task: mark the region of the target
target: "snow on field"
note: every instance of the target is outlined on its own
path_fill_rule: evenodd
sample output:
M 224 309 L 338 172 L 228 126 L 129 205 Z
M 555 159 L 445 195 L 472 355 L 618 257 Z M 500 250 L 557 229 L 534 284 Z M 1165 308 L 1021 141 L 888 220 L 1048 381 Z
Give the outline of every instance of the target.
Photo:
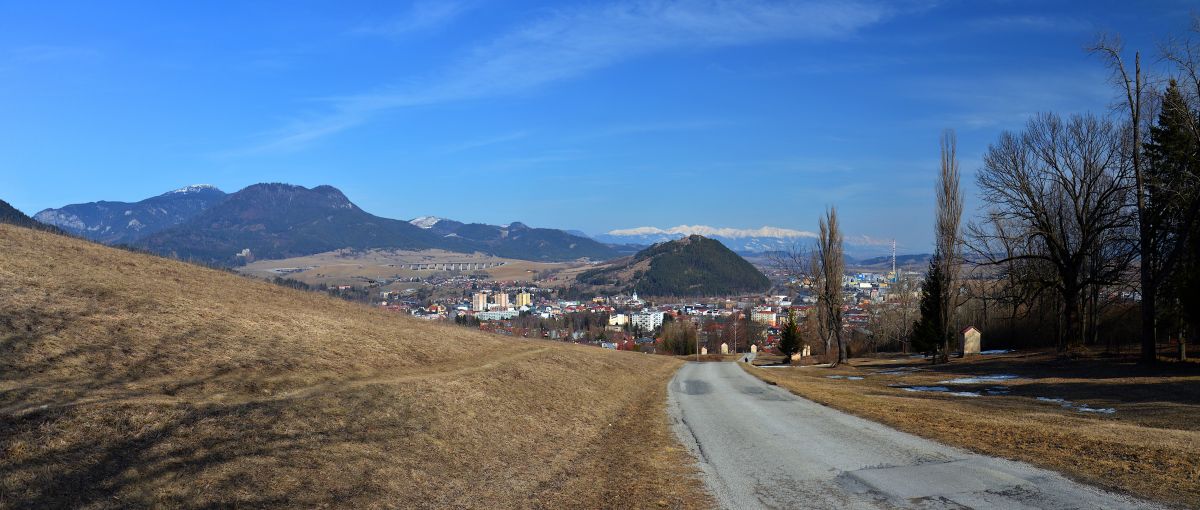
M 932 392 L 945 393 L 956 396 L 965 397 L 977 397 L 982 396 L 976 392 L 954 391 L 950 391 L 950 389 L 944 386 L 909 386 L 907 387 L 901 387 L 902 390 L 913 392 Z
M 1086 404 L 1080 404 L 1060 398 L 1036 397 L 1036 400 L 1044 402 L 1058 404 L 1063 408 L 1072 409 L 1081 412 L 1107 414 L 1115 414 L 1116 410 L 1113 408 L 1094 408 L 1090 407 Z
M 1023 377 L 1011 374 L 998 374 L 996 375 L 988 375 L 957 378 L 940 382 L 943 384 L 980 384 L 994 381 L 1020 379 Z

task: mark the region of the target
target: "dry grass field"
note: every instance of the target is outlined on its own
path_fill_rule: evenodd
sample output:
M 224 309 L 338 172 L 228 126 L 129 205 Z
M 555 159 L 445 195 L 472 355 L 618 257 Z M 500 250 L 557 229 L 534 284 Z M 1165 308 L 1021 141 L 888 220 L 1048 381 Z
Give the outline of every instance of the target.
M 361 285 L 364 281 L 391 278 L 404 278 L 428 276 L 435 274 L 434 270 L 410 270 L 404 265 L 415 263 L 504 263 L 495 267 L 478 270 L 462 271 L 469 274 L 486 273 L 491 280 L 504 280 L 533 281 L 538 274 L 548 271 L 556 271 L 575 266 L 580 263 L 557 263 L 537 262 L 503 258 L 480 254 L 466 254 L 437 250 L 410 251 L 377 249 L 364 251 L 341 250 L 307 256 L 276 260 L 259 260 L 237 269 L 241 273 L 268 278 L 279 276 L 295 279 L 313 285 Z M 282 268 L 298 268 L 304 270 L 283 274 L 275 270 Z
M 455 507 L 692 507 L 709 505 L 692 471 L 692 459 L 675 444 L 663 411 L 666 384 L 680 362 L 672 358 L 507 338 L 419 321 L 234 275 L 22 228 L 0 226 L 0 508 L 226 507 L 235 506 L 383 508 Z
M 1189 507 L 1200 506 L 1200 364 L 1170 364 L 1150 371 L 1131 360 L 1092 358 L 1063 361 L 1049 353 L 1014 353 L 957 360 L 942 366 L 931 366 L 919 358 L 857 359 L 838 368 L 745 368 L 752 374 L 816 402 L 931 439 L 982 453 L 1018 460 L 1059 471 L 1078 480 L 1159 501 Z M 908 391 L 902 387 L 941 387 L 950 391 Z M 980 396 L 957 396 L 953 392 Z

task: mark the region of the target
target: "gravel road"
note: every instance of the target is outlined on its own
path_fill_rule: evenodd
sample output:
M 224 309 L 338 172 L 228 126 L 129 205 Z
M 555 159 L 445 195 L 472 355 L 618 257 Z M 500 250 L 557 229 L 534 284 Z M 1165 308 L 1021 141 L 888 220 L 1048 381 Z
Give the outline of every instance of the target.
M 917 437 L 816 404 L 754 378 L 734 363 L 686 363 L 669 385 L 668 409 L 677 435 L 698 460 L 708 487 L 724 508 L 860 508 L 1091 509 L 1158 508 L 1154 505 L 1073 482 L 1058 474 L 1022 463 L 979 455 Z

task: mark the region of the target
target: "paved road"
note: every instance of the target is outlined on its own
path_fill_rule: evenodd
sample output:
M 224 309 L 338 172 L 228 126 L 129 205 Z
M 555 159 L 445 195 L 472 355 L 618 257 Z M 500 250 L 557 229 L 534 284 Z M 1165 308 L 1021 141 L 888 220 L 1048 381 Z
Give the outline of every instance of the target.
M 1151 505 L 1070 481 L 1059 474 L 1020 463 L 974 454 L 917 437 L 816 404 L 754 378 L 734 363 L 687 363 L 670 382 L 668 407 L 676 433 L 698 459 L 708 486 L 724 508 L 906 508 L 1047 509 L 1156 508 Z

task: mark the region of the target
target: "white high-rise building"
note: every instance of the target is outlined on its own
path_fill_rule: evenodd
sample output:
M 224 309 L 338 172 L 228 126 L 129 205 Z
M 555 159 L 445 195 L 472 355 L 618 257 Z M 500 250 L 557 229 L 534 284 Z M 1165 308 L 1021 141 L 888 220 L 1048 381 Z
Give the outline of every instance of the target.
M 632 315 L 630 322 L 633 327 L 645 331 L 651 331 L 661 326 L 663 323 L 664 312 L 643 312 Z

